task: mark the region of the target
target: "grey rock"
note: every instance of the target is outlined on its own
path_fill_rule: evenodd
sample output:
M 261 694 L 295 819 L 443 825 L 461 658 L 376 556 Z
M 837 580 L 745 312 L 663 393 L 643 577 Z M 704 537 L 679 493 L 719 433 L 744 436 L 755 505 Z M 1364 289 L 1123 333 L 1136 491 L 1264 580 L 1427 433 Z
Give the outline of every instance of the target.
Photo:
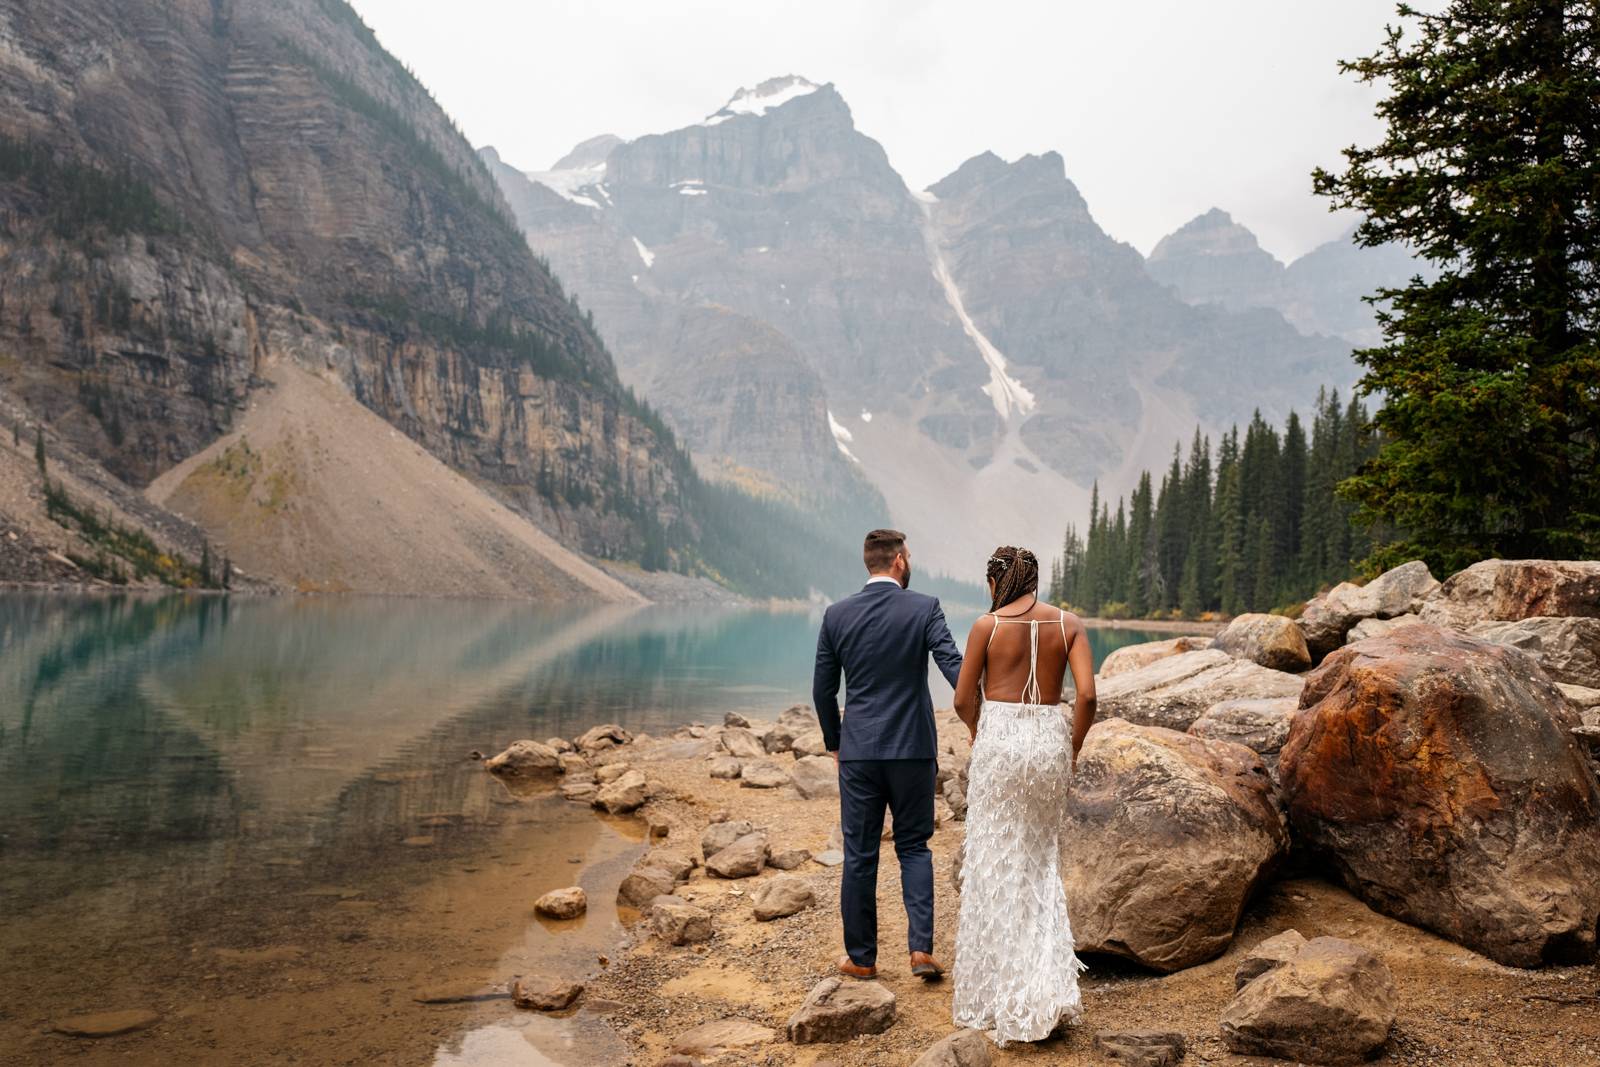
M 815 894 L 808 882 L 800 876 L 784 874 L 763 881 L 752 894 L 755 919 L 763 922 L 790 916 L 812 906 L 815 902 Z
M 828 849 L 814 855 L 812 858 L 819 864 L 826 867 L 836 867 L 842 864 L 844 860 L 843 852 L 838 849 Z
M 823 980 L 813 987 L 802 1005 L 788 1020 L 785 1029 L 789 1040 L 795 1044 L 847 1042 L 861 1035 L 880 1033 L 888 1029 L 896 1020 L 896 1001 L 893 993 L 878 982 L 853 982 L 847 985 L 836 976 Z
M 1532 655 L 1556 682 L 1589 688 L 1600 688 L 1600 617 L 1533 617 L 1521 620 L 1486 622 L 1473 625 L 1467 632 L 1473 636 L 1518 648 Z
M 1108 679 L 1148 665 L 1158 660 L 1187 652 L 1198 651 L 1211 647 L 1213 638 L 1187 635 L 1164 640 L 1122 646 L 1109 653 L 1099 666 L 1097 678 Z
M 1135 724 L 1185 730 L 1212 705 L 1228 699 L 1247 698 L 1298 697 L 1303 684 L 1301 677 L 1236 659 L 1217 648 L 1161 658 L 1145 666 L 1118 675 L 1097 685 L 1099 718 L 1121 718 Z
M 792 743 L 791 748 L 797 758 L 827 755 L 826 745 L 820 730 L 813 729 L 797 736 Z
M 652 932 L 665 943 L 676 946 L 710 940 L 713 935 L 712 917 L 708 911 L 674 896 L 667 895 L 653 901 L 650 908 L 650 923 Z
M 735 727 L 749 729 L 751 725 L 750 721 L 744 716 L 736 712 L 728 711 L 724 717 L 724 727 Z
M 707 761 L 709 776 L 714 779 L 733 780 L 739 778 L 742 773 L 743 766 L 742 761 L 735 757 L 727 755 L 714 756 Z
M 617 904 L 644 911 L 657 896 L 671 895 L 676 888 L 677 880 L 669 871 L 656 866 L 642 865 L 634 868 L 620 883 L 617 898 Z
M 1245 613 L 1234 618 L 1214 640 L 1211 645 L 1237 658 L 1249 660 L 1262 666 L 1282 671 L 1297 672 L 1311 667 L 1311 657 L 1302 631 L 1294 620 L 1282 616 L 1259 613 Z
M 1297 956 L 1308 941 L 1296 930 L 1290 929 L 1260 942 L 1244 954 L 1235 969 L 1235 990 L 1240 989 L 1250 981 Z
M 708 873 L 724 879 L 732 879 L 752 877 L 760 873 L 764 867 L 767 849 L 767 838 L 765 833 L 755 832 L 744 835 L 708 858 L 705 865 Z
M 1372 618 L 1362 619 L 1349 629 L 1344 642 L 1348 644 L 1374 637 L 1382 636 L 1400 626 L 1419 621 L 1421 616 L 1413 613 L 1407 613 L 1388 619 Z
M 767 861 L 767 865 L 779 870 L 792 870 L 802 866 L 812 858 L 811 854 L 808 850 L 801 848 L 791 848 L 772 852 Z
M 721 821 L 714 821 L 703 831 L 700 844 L 703 858 L 708 859 L 740 838 L 754 831 L 754 827 L 748 820 L 733 820 L 725 819 Z
M 742 759 L 757 759 L 765 756 L 765 748 L 761 741 L 747 728 L 739 727 L 725 727 L 720 734 L 720 744 L 729 755 Z
M 798 758 L 790 774 L 793 784 L 802 797 L 808 799 L 826 796 L 837 796 L 839 792 L 839 774 L 837 765 L 831 756 L 813 756 Z
M 1465 631 L 1480 622 L 1511 621 L 1544 616 L 1600 617 L 1600 561 L 1503 560 L 1490 558 L 1473 565 L 1447 579 L 1419 610 L 1423 621 L 1439 626 Z
M 670 1046 L 674 1053 L 689 1056 L 701 1056 L 714 1059 L 730 1052 L 752 1049 L 773 1041 L 777 1035 L 775 1031 L 745 1018 L 731 1017 L 704 1023 L 676 1036 Z
M 741 786 L 745 788 L 756 788 L 767 789 L 780 787 L 790 782 L 790 774 L 777 765 L 766 760 L 758 760 L 744 764 L 741 776 Z
M 575 741 L 575 747 L 581 752 L 587 753 L 600 752 L 631 743 L 633 739 L 632 734 L 615 724 L 603 724 L 589 729 Z
M 913 1063 L 911 1067 L 991 1067 L 993 1043 L 980 1031 L 964 1029 L 943 1038 L 930 1047 Z
M 677 882 L 686 881 L 698 863 L 690 857 L 671 849 L 656 848 L 648 851 L 637 862 L 636 867 L 648 866 L 658 868 L 666 872 Z
M 639 771 L 629 770 L 623 775 L 600 787 L 593 801 L 593 805 L 601 808 L 613 815 L 629 813 L 641 807 L 648 798 L 647 781 Z
M 1364 947 L 1338 938 L 1320 937 L 1307 941 L 1243 985 L 1224 1011 L 1221 1020 L 1222 1037 L 1229 1050 L 1242 1055 L 1269 1056 L 1311 1064 L 1355 1064 L 1370 1058 L 1385 1044 L 1396 1017 L 1397 991 L 1388 967 Z
M 1180 1033 L 1168 1031 L 1134 1030 L 1130 1031 L 1101 1031 L 1094 1036 L 1094 1048 L 1109 1061 L 1131 1067 L 1170 1067 L 1182 1061 L 1186 1050 L 1185 1037 Z
M 535 901 L 535 912 L 556 919 L 571 919 L 583 915 L 587 909 L 587 899 L 585 891 L 579 886 L 548 891 Z
M 1207 709 L 1188 729 L 1190 734 L 1211 740 L 1226 741 L 1244 745 L 1259 754 L 1271 773 L 1275 773 L 1279 753 L 1288 736 L 1291 723 L 1298 707 L 1298 699 L 1291 697 L 1260 699 L 1238 699 L 1222 701 Z

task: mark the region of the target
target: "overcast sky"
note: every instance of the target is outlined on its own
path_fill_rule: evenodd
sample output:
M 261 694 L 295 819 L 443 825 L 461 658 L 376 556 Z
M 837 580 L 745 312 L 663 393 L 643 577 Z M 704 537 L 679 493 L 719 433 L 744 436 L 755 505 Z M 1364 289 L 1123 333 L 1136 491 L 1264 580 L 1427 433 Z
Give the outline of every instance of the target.
M 1309 192 L 1312 165 L 1338 166 L 1340 147 L 1376 138 L 1375 90 L 1338 73 L 1335 62 L 1374 51 L 1394 0 L 1150 0 L 1137 4 L 995 0 L 813 0 L 804 3 L 720 2 L 713 0 L 353 0 L 387 47 L 412 67 L 476 145 L 494 144 L 506 160 L 525 169 L 545 169 L 578 141 L 605 131 L 627 137 L 681 127 L 716 111 L 737 88 L 788 72 L 835 84 L 852 108 L 858 129 L 880 142 L 912 188 L 923 188 L 986 148 L 1006 158 L 1056 149 L 1103 228 L 1147 254 L 1161 236 L 1214 205 L 1254 230 L 1264 247 L 1285 261 L 1338 234 L 1349 223 Z

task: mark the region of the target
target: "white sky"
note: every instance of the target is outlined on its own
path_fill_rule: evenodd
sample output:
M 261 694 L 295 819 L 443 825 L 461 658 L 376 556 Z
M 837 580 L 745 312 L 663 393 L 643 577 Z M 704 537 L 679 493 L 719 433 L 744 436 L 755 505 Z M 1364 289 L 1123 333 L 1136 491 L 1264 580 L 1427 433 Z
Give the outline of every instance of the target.
M 998 0 L 807 0 L 803 3 L 692 0 L 353 0 L 387 47 L 413 68 L 476 145 L 494 144 L 508 163 L 543 170 L 580 140 L 605 131 L 631 137 L 694 123 L 719 108 L 736 89 L 788 72 L 835 84 L 852 108 L 858 129 L 879 141 L 912 188 L 923 188 L 986 148 L 1005 158 L 1057 149 L 1101 226 L 1147 253 L 1161 236 L 1215 205 L 1255 231 L 1264 247 L 1285 261 L 1338 234 L 1348 222 L 1310 194 L 1310 168 L 1340 164 L 1339 148 L 1374 140 L 1380 128 L 1371 111 L 1378 93 L 1337 72 L 1334 61 L 1372 52 L 1395 13 L 1393 0 L 1152 0 L 1137 4 Z

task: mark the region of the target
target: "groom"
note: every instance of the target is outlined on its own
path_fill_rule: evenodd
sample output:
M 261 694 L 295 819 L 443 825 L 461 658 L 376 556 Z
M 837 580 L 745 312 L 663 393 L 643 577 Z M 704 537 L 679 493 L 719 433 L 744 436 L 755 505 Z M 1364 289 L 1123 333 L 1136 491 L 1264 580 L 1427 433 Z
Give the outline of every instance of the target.
M 838 762 L 844 854 L 841 900 L 846 956 L 839 961 L 840 973 L 863 980 L 876 977 L 877 934 L 876 889 L 880 842 L 886 807 L 893 817 L 894 844 L 900 868 L 912 973 L 926 980 L 937 979 L 944 971 L 933 957 L 933 870 L 928 841 L 933 831 L 937 748 L 932 703 L 927 683 L 929 654 L 953 688 L 962 662 L 936 598 L 909 591 L 911 560 L 903 532 L 878 528 L 865 536 L 863 559 L 870 576 L 863 590 L 828 607 L 819 634 L 812 695 L 826 747 Z M 841 668 L 846 680 L 847 711 L 842 720 L 838 697 Z

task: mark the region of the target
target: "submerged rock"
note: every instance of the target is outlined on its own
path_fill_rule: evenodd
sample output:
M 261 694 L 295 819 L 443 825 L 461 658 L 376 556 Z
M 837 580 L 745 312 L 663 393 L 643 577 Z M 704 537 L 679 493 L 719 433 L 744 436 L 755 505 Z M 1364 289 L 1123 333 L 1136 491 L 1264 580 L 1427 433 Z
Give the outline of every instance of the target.
M 1311 657 L 1302 631 L 1294 620 L 1282 616 L 1260 613 L 1247 613 L 1234 618 L 1214 640 L 1211 647 L 1221 650 L 1236 658 L 1249 660 L 1262 666 L 1281 671 L 1298 672 L 1311 667 Z
M 1299 841 L 1331 861 L 1350 889 L 1375 909 L 1427 928 L 1515 967 L 1592 957 L 1600 911 L 1600 788 L 1571 729 L 1579 724 L 1577 712 L 1530 656 L 1518 650 L 1419 623 L 1337 650 L 1310 676 L 1280 762 L 1281 790 Z
M 1085 741 L 1068 804 L 1066 838 L 1073 842 L 1075 858 L 1065 874 L 1069 911 L 1079 950 L 1119 955 L 1164 973 L 1212 960 L 1227 948 L 1248 897 L 1288 852 L 1288 830 L 1273 798 L 1271 782 L 1258 755 L 1241 745 L 1204 739 L 1166 729 L 1112 720 L 1095 724 Z
M 800 1008 L 789 1018 L 785 1029 L 789 1040 L 796 1044 L 846 1042 L 860 1035 L 880 1033 L 888 1029 L 896 1019 L 896 1001 L 893 993 L 878 982 L 853 982 L 847 985 L 838 977 L 829 977 L 815 985 Z
M 491 773 L 504 778 L 532 777 L 537 775 L 554 776 L 561 773 L 560 753 L 541 742 L 530 740 L 515 741 L 503 751 L 485 762 L 485 769 Z
M 1372 1056 L 1386 1041 L 1396 1017 L 1397 991 L 1388 967 L 1364 947 L 1338 938 L 1320 937 L 1305 942 L 1292 931 L 1271 940 L 1271 950 L 1247 958 L 1240 970 L 1252 975 L 1238 985 L 1238 992 L 1222 1014 L 1221 1025 L 1224 1042 L 1234 1053 L 1251 1056 L 1269 1056 L 1303 1063 L 1324 1064 L 1360 1063 Z

